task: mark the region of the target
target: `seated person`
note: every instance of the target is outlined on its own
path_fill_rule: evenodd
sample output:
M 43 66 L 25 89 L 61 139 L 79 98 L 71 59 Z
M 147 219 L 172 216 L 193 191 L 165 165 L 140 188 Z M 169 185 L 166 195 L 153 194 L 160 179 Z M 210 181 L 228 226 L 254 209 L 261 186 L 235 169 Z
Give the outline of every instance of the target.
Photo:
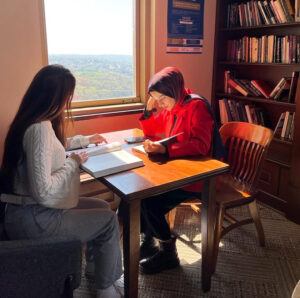
M 177 68 L 173 67 L 166 67 L 152 77 L 149 83 L 148 90 L 150 97 L 144 112 L 140 119 L 141 126 L 146 137 L 150 137 L 144 143 L 144 148 L 146 152 L 153 154 L 162 154 L 166 155 L 170 158 L 174 158 L 186 156 L 206 156 L 210 154 L 213 126 L 214 121 L 205 103 L 197 98 L 191 98 L 189 90 L 185 89 L 183 76 Z M 140 257 L 142 260 L 140 264 L 141 271 L 146 274 L 151 274 L 160 272 L 163 270 L 177 267 L 180 263 L 178 257 L 175 243 L 176 239 L 172 235 L 168 224 L 165 218 L 165 214 L 182 202 L 194 195 L 200 196 L 202 183 L 195 183 L 184 188 L 153 197 L 142 200 L 141 205 L 141 222 L 142 242 L 140 250 Z M 184 133 L 176 137 L 178 141 L 170 143 L 165 146 L 153 141 L 164 137 L 168 137 L 182 132 Z M 159 250 L 157 246 L 154 237 L 159 241 Z
M 102 143 L 106 140 L 98 134 L 88 137 L 78 136 L 66 141 L 64 130 L 65 122 L 65 109 L 69 109 L 75 86 L 75 78 L 68 69 L 58 65 L 50 65 L 41 69 L 34 78 L 24 96 L 18 111 L 9 129 L 5 142 L 4 154 L 0 172 L 1 201 L 7 202 L 5 218 L 5 229 L 10 239 L 32 239 L 53 236 L 74 236 L 87 244 L 86 255 L 87 263 L 94 269 L 97 297 L 121 297 L 119 290 L 116 286 L 122 273 L 121 254 L 119 244 L 119 227 L 116 214 L 110 209 L 108 203 L 94 198 L 79 198 L 79 165 L 88 159 L 87 153 L 73 153 L 66 159 L 65 146 L 66 142 L 69 148 L 84 147 L 91 143 Z

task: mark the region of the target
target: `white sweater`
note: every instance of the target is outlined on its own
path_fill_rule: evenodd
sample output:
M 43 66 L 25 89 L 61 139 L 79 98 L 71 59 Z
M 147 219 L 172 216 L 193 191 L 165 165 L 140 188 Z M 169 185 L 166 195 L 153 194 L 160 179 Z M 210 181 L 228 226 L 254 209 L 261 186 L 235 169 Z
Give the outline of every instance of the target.
M 52 208 L 65 209 L 73 208 L 78 204 L 79 192 L 79 165 L 74 159 L 66 158 L 65 149 L 57 138 L 53 129 L 50 121 L 43 121 L 29 126 L 25 133 L 23 141 L 24 158 L 20 163 L 17 170 L 17 174 L 15 180 L 15 192 L 20 195 L 28 196 L 38 203 L 46 207 Z M 68 140 L 69 150 L 78 147 L 83 147 L 88 145 L 88 137 L 78 136 Z

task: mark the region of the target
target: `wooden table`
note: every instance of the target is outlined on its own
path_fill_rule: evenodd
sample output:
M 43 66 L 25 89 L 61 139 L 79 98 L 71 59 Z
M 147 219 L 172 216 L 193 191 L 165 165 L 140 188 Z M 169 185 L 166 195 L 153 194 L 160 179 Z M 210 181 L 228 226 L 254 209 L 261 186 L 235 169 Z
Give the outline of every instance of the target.
M 123 229 L 124 266 L 125 292 L 125 297 L 133 298 L 138 297 L 139 250 L 140 218 L 140 203 L 142 199 L 177 189 L 200 180 L 204 180 L 204 186 L 201 199 L 202 203 L 201 212 L 202 277 L 202 290 L 207 291 L 210 289 L 211 277 L 213 271 L 212 252 L 214 233 L 215 216 L 214 181 L 215 176 L 228 172 L 229 166 L 217 160 L 206 158 L 186 158 L 171 160 L 167 160 L 161 156 L 152 161 L 145 155 L 140 153 L 132 152 L 130 148 L 136 145 L 124 144 L 124 148 L 141 158 L 146 166 L 100 178 L 100 181 L 123 199 L 125 207 Z M 140 130 L 134 129 L 103 134 L 109 142 L 116 141 L 124 142 L 124 137 L 141 134 Z

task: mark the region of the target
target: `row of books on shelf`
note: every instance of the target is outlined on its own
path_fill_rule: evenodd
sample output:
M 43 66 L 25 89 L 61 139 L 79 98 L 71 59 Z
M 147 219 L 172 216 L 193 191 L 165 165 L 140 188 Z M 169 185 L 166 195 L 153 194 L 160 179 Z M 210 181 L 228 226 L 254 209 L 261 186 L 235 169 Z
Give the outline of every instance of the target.
M 294 122 L 295 116 L 295 112 L 291 112 L 287 111 L 280 115 L 280 117 L 274 130 L 274 136 L 288 141 L 292 141 L 293 140 L 294 132 L 294 126 L 295 128 Z
M 227 41 L 227 60 L 236 62 L 253 63 L 300 63 L 300 36 L 292 35 L 281 36 L 271 35 L 265 35 L 258 37 L 253 37 L 245 36 L 239 39 Z
M 262 125 L 266 125 L 264 114 L 262 108 L 256 107 L 254 105 L 248 104 L 230 99 L 223 98 L 218 100 L 219 106 L 220 115 L 220 119 L 222 124 L 233 121 L 239 121 L 252 123 Z
M 263 109 L 255 106 L 251 104 L 245 104 L 245 103 L 229 99 L 224 98 L 218 100 L 219 106 L 220 118 L 221 124 L 233 121 L 247 122 L 256 124 L 266 126 L 266 122 L 264 114 Z M 274 130 L 274 136 L 288 141 L 293 141 L 294 130 L 295 112 L 286 111 L 280 115 L 279 119 Z
M 227 28 L 238 27 L 256 26 L 276 24 L 292 22 L 300 22 L 300 0 L 276 0 L 252 1 L 254 0 L 243 3 L 233 3 L 228 5 L 227 16 Z
M 294 71 L 291 77 L 284 77 L 280 79 L 278 83 L 274 86 L 270 83 L 266 81 L 262 80 L 257 80 L 241 79 L 235 78 L 235 75 L 229 70 L 224 71 L 224 92 L 228 94 L 232 94 L 237 93 L 246 96 L 259 97 L 292 103 L 294 103 L 298 84 L 299 76 L 299 71 Z

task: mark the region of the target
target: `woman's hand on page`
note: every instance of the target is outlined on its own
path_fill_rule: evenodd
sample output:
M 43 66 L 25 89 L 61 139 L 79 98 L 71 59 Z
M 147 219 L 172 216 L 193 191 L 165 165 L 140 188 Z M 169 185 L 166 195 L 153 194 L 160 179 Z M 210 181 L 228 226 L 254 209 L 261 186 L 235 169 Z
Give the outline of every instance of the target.
M 73 153 L 68 157 L 71 158 L 74 160 L 80 165 L 85 162 L 87 161 L 88 157 L 88 156 L 87 152 L 82 152 L 78 153 Z
M 144 148 L 147 153 L 156 154 L 162 154 L 166 153 L 166 147 L 156 142 L 150 141 L 151 140 L 146 140 L 143 144 Z
M 91 144 L 95 144 L 97 145 L 103 143 L 107 143 L 107 141 L 104 137 L 99 134 L 95 134 L 89 137 L 89 143 Z

